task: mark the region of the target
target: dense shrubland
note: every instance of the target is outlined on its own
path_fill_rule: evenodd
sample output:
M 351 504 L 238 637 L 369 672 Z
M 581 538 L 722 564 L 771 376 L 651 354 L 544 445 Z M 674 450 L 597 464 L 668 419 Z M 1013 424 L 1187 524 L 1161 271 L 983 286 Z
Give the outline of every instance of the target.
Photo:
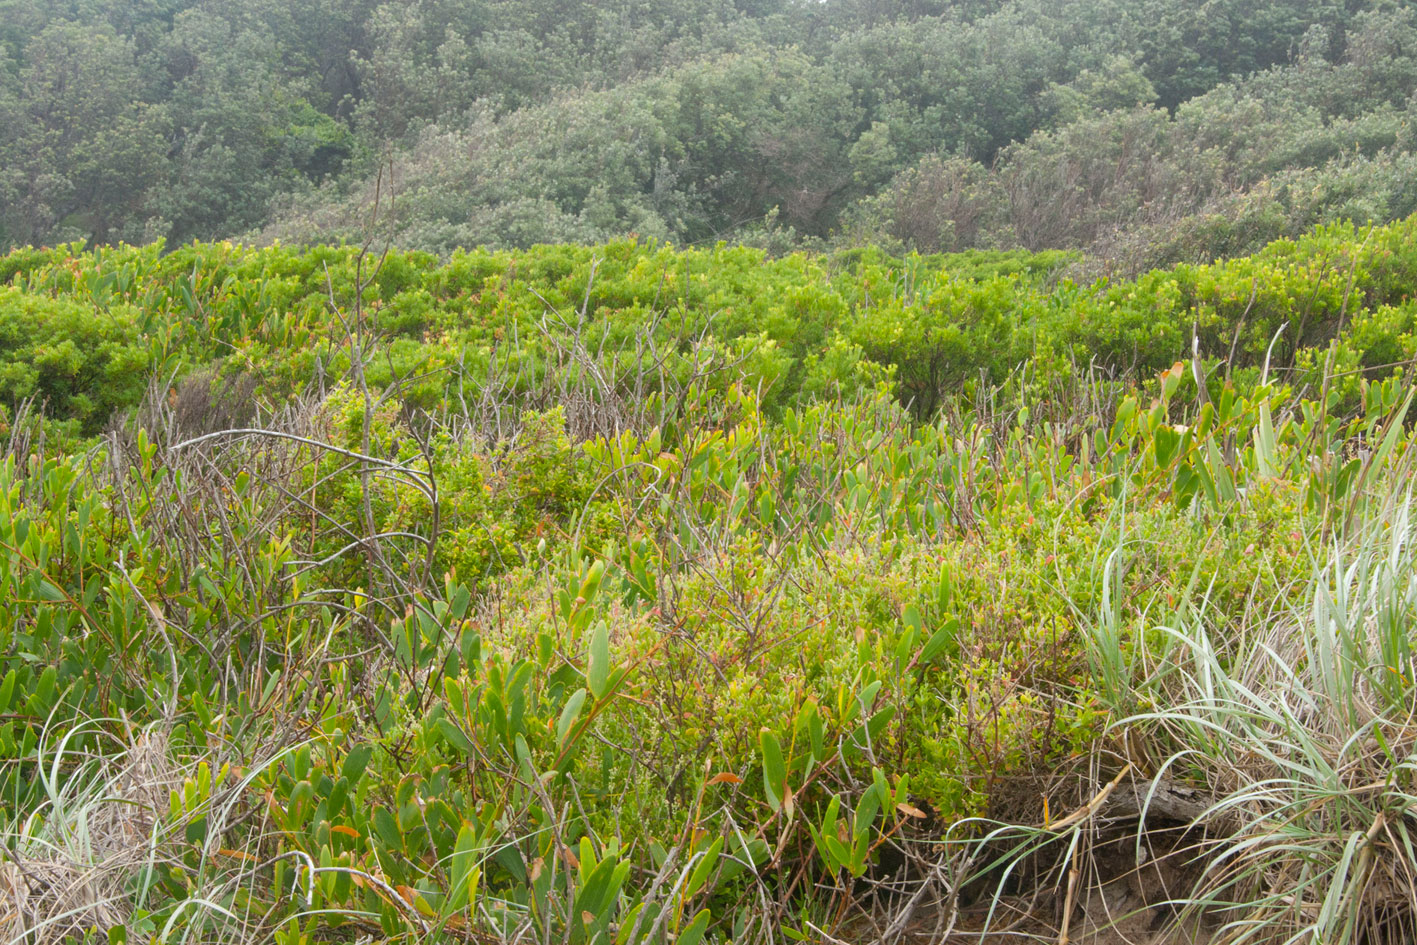
M 725 239 L 781 250 L 879 241 L 896 250 L 1089 249 L 1088 277 L 1244 253 L 1334 219 L 1386 222 L 1413 212 L 1411 106 L 1417 45 L 1410 4 L 1355 0 L 1186 0 L 943 0 L 927 3 L 718 2 L 556 4 L 530 0 L 156 2 L 5 0 L 0 25 L 0 247 L 78 240 L 180 243 L 244 235 L 307 242 L 359 234 L 376 169 L 392 159 L 399 199 L 394 221 L 400 246 L 446 254 L 458 247 L 653 237 L 685 244 Z
M 1206 800 L 1200 864 L 1162 900 L 1249 941 L 1400 942 L 1413 931 L 1414 691 L 1410 401 L 1417 219 L 1381 227 L 1327 226 L 1245 257 L 1081 284 L 1065 274 L 1077 256 L 995 251 L 895 258 L 878 249 L 773 256 L 741 245 L 679 250 L 648 241 L 435 255 L 348 247 L 25 248 L 0 258 L 5 457 L 0 464 L 0 836 L 0 929 L 22 941 L 467 940 L 630 942 L 900 940 L 906 931 L 1005 925 L 1021 877 L 1062 899 L 1080 850 L 1098 849 L 1107 784 L 1182 785 Z M 1089 857 L 1082 886 L 1108 879 Z

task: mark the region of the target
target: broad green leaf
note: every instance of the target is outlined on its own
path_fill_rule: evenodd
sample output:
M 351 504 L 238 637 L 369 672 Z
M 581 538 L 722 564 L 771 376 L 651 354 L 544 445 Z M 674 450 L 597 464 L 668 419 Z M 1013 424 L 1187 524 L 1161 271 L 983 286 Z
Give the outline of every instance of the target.
M 609 691 L 610 663 L 609 632 L 607 622 L 599 621 L 593 629 L 590 642 L 587 672 L 587 685 L 592 695 L 598 700 L 602 700 Z
M 579 715 L 587 695 L 587 689 L 579 688 L 568 699 L 559 717 L 556 728 L 556 735 L 558 747 L 563 747 L 570 729 Z
M 357 786 L 374 754 L 374 745 L 370 743 L 362 743 L 351 747 L 341 767 L 341 776 L 349 781 L 350 785 Z
M 760 743 L 763 759 L 764 782 L 768 803 L 775 812 L 781 809 L 782 799 L 785 795 L 787 776 L 787 771 L 780 743 L 774 734 L 764 727 L 760 733 Z
M 919 656 L 919 663 L 929 663 L 940 655 L 954 656 L 958 650 L 957 636 L 959 623 L 957 618 L 950 617 L 935 631 L 922 647 Z
M 675 938 L 675 945 L 697 945 L 703 938 L 708 926 L 711 916 L 710 910 L 706 908 L 697 913 L 691 923 Z
M 711 871 L 717 866 L 723 843 L 723 837 L 717 837 L 704 854 L 684 888 L 684 896 L 689 897 L 696 895 L 703 886 Z
M 475 753 L 474 745 L 464 732 L 450 720 L 445 717 L 439 717 L 436 721 L 437 728 L 441 735 L 454 747 L 465 755 L 470 756 Z

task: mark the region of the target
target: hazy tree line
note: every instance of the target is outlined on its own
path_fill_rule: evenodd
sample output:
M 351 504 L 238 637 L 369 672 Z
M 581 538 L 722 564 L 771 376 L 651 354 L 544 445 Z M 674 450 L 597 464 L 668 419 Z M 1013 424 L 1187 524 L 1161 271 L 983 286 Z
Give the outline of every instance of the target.
M 357 232 L 376 168 L 392 157 L 399 241 L 444 252 L 457 245 L 603 239 L 628 233 L 685 241 L 736 239 L 782 245 L 868 239 L 927 252 L 976 246 L 1083 247 L 1130 266 L 1194 254 L 1237 251 L 1333 215 L 1389 218 L 1413 211 L 1417 27 L 1408 4 L 1365 0 L 396 0 L 0 0 L 0 246 L 76 239 L 180 242 L 195 238 L 334 239 Z

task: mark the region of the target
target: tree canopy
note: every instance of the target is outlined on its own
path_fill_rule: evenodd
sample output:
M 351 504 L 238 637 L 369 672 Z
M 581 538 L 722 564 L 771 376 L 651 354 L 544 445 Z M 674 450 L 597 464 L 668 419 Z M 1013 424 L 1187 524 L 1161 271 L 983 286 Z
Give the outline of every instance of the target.
M 1412 210 L 1409 119 L 1417 83 L 1417 31 L 1409 4 L 1367 0 L 827 0 L 615 0 L 587 5 L 545 0 L 292 0 L 0 0 L 0 245 L 227 238 L 322 240 L 358 236 L 377 167 L 393 164 L 397 240 L 427 250 L 647 235 L 683 242 L 724 239 L 782 246 L 870 239 L 924 252 L 970 248 L 1084 248 L 1128 268 L 1241 250 L 1341 215 L 1387 220 Z

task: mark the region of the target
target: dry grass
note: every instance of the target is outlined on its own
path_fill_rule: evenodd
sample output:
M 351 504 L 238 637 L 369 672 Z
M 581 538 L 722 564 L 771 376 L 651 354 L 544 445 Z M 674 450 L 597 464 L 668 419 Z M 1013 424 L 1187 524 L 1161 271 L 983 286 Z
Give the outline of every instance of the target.
M 182 773 L 171 761 L 165 729 L 157 725 L 134 734 L 130 745 L 120 754 L 100 762 L 68 757 L 63 740 L 50 757 L 39 760 L 48 794 L 47 802 L 20 822 L 4 824 L 5 841 L 0 868 L 0 940 L 45 945 L 94 928 L 104 930 L 125 924 L 133 909 L 128 887 L 136 875 L 152 862 L 165 838 L 163 824 L 170 791 L 182 783 Z

